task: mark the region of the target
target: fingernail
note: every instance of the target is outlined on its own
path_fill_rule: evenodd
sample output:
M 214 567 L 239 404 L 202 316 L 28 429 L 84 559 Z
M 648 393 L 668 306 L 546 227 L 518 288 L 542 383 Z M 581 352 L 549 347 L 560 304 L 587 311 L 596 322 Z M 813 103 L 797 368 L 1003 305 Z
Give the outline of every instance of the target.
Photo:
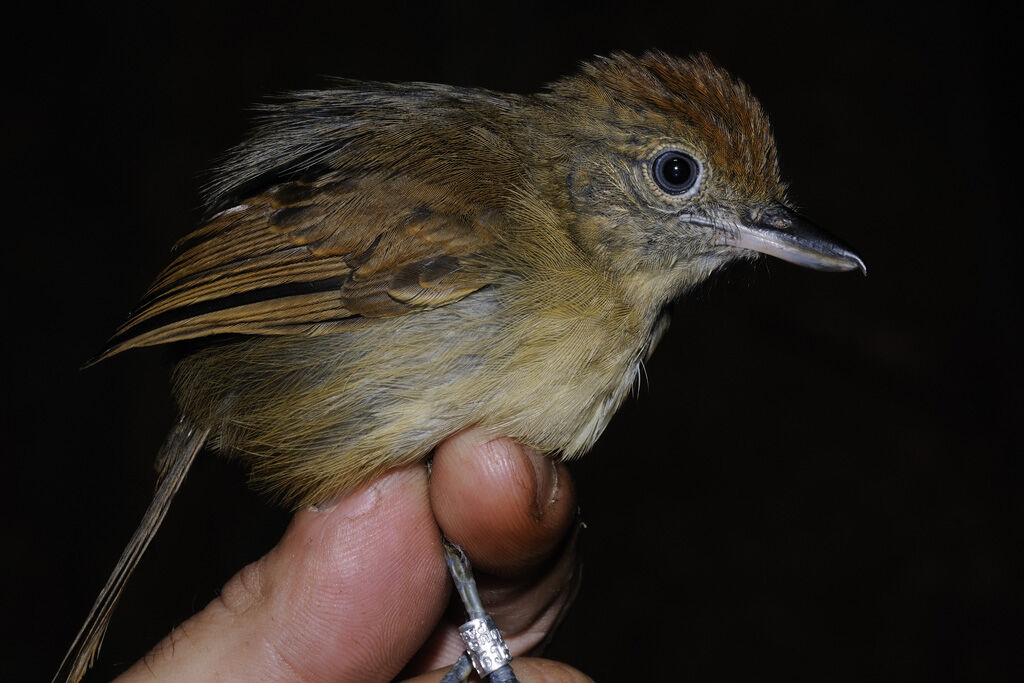
M 347 498 L 352 495 L 353 491 L 344 491 L 328 499 L 321 503 L 310 505 L 309 508 L 312 512 L 324 513 L 329 512 L 342 502 Z
M 347 503 L 349 508 L 344 514 L 352 518 L 358 517 L 375 508 L 382 495 L 381 491 L 387 484 L 387 480 L 392 473 L 388 473 L 379 479 L 371 482 L 357 489 L 343 492 L 329 499 L 323 503 L 310 506 L 312 511 L 320 513 L 330 513 L 342 503 Z
M 523 452 L 534 469 L 536 488 L 535 487 L 534 517 L 538 520 L 542 519 L 547 509 L 557 498 L 559 483 L 558 471 L 554 462 L 548 457 L 532 449 L 523 447 Z

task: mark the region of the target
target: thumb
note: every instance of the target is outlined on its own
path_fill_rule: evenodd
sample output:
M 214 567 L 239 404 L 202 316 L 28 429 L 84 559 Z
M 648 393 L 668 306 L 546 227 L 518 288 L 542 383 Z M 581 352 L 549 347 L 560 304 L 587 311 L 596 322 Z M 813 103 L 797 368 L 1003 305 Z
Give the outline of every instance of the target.
M 207 607 L 177 628 L 123 676 L 121 680 L 391 680 L 427 637 L 445 609 L 448 587 L 439 539 L 428 499 L 426 473 L 421 465 L 396 470 L 325 508 L 298 512 L 276 548 L 235 575 Z

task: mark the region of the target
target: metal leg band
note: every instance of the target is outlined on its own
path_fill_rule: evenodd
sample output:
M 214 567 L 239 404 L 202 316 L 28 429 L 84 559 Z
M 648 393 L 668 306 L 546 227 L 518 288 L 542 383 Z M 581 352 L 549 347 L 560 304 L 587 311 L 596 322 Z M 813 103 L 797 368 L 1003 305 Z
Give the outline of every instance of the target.
M 483 678 L 510 662 L 512 658 L 511 654 L 494 622 L 490 616 L 486 615 L 482 618 L 471 619 L 459 628 L 459 634 L 466 646 L 471 663 L 479 676 Z

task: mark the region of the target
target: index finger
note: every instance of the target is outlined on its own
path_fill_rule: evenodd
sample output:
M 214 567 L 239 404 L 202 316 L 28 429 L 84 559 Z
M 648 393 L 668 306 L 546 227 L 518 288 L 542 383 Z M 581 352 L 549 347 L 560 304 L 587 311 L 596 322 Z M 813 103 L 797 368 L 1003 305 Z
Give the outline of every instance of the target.
M 566 536 L 574 520 L 575 498 L 572 480 L 565 466 L 508 438 L 496 438 L 484 430 L 476 429 L 465 432 L 442 443 L 436 450 L 430 482 L 431 503 L 438 525 L 448 538 L 463 547 L 476 570 L 503 577 L 514 578 L 526 576 L 545 562 Z

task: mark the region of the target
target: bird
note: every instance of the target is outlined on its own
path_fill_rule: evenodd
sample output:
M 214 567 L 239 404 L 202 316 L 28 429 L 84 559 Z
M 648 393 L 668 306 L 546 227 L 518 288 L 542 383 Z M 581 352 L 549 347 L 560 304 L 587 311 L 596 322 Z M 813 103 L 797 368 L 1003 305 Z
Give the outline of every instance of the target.
M 131 349 L 168 343 L 178 355 L 171 382 L 180 417 L 157 457 L 158 481 L 155 497 L 54 680 L 79 680 L 91 664 L 122 589 L 157 528 L 191 464 L 203 445 L 246 461 L 253 485 L 278 502 L 297 508 L 337 497 L 394 468 L 422 460 L 445 438 L 474 425 L 509 437 L 559 460 L 574 459 L 592 447 L 628 393 L 668 325 L 670 304 L 729 263 L 767 255 L 824 271 L 867 270 L 860 256 L 793 210 L 767 115 L 748 87 L 702 53 L 685 59 L 652 50 L 638 56 L 620 52 L 583 62 L 577 72 L 528 95 L 426 83 L 390 83 L 337 80 L 330 89 L 298 92 L 263 105 L 251 137 L 224 156 L 205 192 L 206 219 L 173 247 L 173 257 L 94 363 Z

